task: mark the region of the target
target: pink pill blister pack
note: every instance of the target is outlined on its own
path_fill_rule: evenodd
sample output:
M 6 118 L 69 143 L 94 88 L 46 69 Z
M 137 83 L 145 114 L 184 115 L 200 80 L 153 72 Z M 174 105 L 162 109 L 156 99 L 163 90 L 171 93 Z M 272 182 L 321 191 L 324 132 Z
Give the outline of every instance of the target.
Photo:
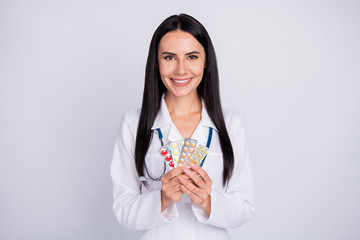
M 180 158 L 180 154 L 184 141 L 182 140 L 174 142 L 169 142 L 159 149 L 159 153 L 163 156 L 164 160 L 168 165 L 170 168 L 171 169 L 177 166 L 178 163 Z

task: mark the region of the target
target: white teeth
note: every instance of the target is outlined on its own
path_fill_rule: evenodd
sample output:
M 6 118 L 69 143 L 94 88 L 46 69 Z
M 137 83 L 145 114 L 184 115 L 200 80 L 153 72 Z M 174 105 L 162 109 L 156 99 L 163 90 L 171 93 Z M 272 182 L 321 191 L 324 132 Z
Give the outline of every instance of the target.
M 185 83 L 189 81 L 190 81 L 190 79 L 182 80 L 176 80 L 172 79 L 174 82 L 179 83 Z

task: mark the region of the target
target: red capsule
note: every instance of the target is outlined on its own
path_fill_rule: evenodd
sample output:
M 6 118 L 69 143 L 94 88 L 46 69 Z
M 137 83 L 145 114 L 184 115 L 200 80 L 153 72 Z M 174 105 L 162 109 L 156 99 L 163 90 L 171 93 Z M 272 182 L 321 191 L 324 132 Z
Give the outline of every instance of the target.
M 171 155 L 166 155 L 165 158 L 166 161 L 170 161 L 171 159 Z
M 167 150 L 166 149 L 162 149 L 161 152 L 161 153 L 164 157 L 167 153 Z
M 174 167 L 174 162 L 171 160 L 169 163 L 170 168 L 171 167 Z

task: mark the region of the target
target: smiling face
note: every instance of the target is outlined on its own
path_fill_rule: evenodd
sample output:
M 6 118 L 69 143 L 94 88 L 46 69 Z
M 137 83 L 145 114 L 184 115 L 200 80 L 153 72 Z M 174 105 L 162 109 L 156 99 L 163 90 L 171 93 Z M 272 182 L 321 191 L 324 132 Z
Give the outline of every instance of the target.
M 204 49 L 198 40 L 188 32 L 178 31 L 170 31 L 161 38 L 158 49 L 158 56 L 159 70 L 162 81 L 167 89 L 167 93 L 175 96 L 176 97 L 191 96 L 189 95 L 198 94 L 196 90 L 202 79 L 204 71 L 206 58 Z

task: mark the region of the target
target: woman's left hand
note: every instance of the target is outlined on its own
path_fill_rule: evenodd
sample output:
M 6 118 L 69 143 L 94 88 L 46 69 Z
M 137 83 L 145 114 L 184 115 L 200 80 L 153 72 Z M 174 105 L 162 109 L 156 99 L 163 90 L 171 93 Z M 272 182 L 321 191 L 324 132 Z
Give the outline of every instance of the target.
M 181 189 L 184 193 L 190 197 L 193 203 L 199 206 L 210 216 L 211 210 L 211 191 L 212 181 L 208 175 L 206 171 L 197 165 L 192 163 L 188 163 L 190 164 L 185 166 L 184 165 L 183 170 L 190 179 L 189 180 L 183 179 L 185 178 L 179 177 L 181 185 Z

